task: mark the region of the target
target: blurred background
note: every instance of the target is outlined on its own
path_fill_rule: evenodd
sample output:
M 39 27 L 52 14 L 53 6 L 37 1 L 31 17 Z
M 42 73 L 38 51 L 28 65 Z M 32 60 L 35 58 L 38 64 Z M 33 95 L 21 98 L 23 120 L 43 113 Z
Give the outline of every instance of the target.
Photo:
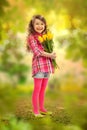
M 46 102 L 45 104 L 49 110 L 53 110 L 53 114 L 51 119 L 47 116 L 46 120 L 42 120 L 40 125 L 43 126 L 43 121 L 46 126 L 45 130 L 46 129 L 53 129 L 72 130 L 87 130 L 87 82 L 87 28 L 87 0 L 81 1 L 83 0 L 48 0 L 44 1 L 38 0 L 4 0 L 0 2 L 0 110 L 1 130 L 5 130 L 5 124 L 7 129 L 9 127 L 8 123 L 12 126 L 12 130 L 16 129 L 16 118 L 19 117 L 23 119 L 28 118 L 28 123 L 26 128 L 25 122 L 21 122 L 23 127 L 19 124 L 19 130 L 24 127 L 24 130 L 31 129 L 36 129 L 38 130 L 38 126 L 34 128 L 31 126 L 36 123 L 32 116 L 31 109 L 31 97 L 33 89 L 33 80 L 31 74 L 31 70 L 32 54 L 26 50 L 26 44 L 27 30 L 28 24 L 33 15 L 38 14 L 43 15 L 46 19 L 48 27 L 52 32 L 54 36 L 54 50 L 57 54 L 56 60 L 58 64 L 60 69 L 56 69 L 55 74 L 51 75 L 50 78 L 47 90 Z M 61 124 L 62 125 L 56 126 L 54 122 Z M 13 121 L 15 125 L 12 125 L 12 121 Z M 10 117 L 12 119 L 10 122 Z M 50 128 L 48 126 L 51 124 Z

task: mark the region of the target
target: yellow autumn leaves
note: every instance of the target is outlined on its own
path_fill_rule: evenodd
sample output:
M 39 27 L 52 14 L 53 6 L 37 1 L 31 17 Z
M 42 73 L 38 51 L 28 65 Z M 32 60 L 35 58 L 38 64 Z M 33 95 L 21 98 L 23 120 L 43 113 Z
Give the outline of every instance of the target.
M 49 32 L 47 34 L 43 34 L 43 35 L 38 37 L 38 40 L 42 43 L 47 40 L 52 40 L 53 38 L 53 34 Z

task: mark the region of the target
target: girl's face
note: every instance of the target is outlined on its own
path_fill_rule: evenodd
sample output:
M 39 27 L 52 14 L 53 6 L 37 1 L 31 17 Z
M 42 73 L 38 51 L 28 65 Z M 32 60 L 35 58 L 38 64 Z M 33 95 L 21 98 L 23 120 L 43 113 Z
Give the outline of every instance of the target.
M 42 33 L 44 31 L 45 27 L 45 23 L 42 21 L 38 19 L 35 19 L 33 26 L 34 26 L 34 30 L 38 33 Z

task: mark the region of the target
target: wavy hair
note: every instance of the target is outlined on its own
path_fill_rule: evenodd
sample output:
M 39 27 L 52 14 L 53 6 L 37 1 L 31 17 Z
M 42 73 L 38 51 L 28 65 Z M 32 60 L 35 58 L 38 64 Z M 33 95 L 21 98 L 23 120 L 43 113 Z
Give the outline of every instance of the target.
M 41 15 L 34 15 L 30 21 L 28 25 L 28 36 L 27 37 L 30 35 L 37 33 L 36 32 L 34 29 L 34 25 L 35 19 L 38 19 L 42 21 L 45 25 L 45 27 L 42 33 L 43 34 L 47 33 L 47 26 L 46 19 Z M 28 43 L 27 45 L 27 49 L 29 52 L 30 49 Z
M 34 15 L 30 21 L 28 27 L 28 35 L 33 34 L 35 34 L 36 33 L 34 29 L 34 25 L 35 19 L 39 19 L 40 20 L 45 24 L 45 28 L 42 33 L 42 34 L 47 32 L 47 26 L 46 21 L 44 17 L 40 15 Z

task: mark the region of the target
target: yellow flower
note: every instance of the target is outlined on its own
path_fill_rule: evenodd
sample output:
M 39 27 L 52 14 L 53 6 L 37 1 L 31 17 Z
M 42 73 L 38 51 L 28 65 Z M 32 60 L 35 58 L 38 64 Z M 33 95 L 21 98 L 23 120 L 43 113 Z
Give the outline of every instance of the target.
M 53 34 L 49 32 L 47 33 L 47 37 L 50 41 L 53 37 Z
M 42 37 L 40 36 L 39 35 L 38 40 L 42 43 L 44 41 Z
M 47 39 L 47 35 L 45 34 L 42 36 L 44 41 Z

